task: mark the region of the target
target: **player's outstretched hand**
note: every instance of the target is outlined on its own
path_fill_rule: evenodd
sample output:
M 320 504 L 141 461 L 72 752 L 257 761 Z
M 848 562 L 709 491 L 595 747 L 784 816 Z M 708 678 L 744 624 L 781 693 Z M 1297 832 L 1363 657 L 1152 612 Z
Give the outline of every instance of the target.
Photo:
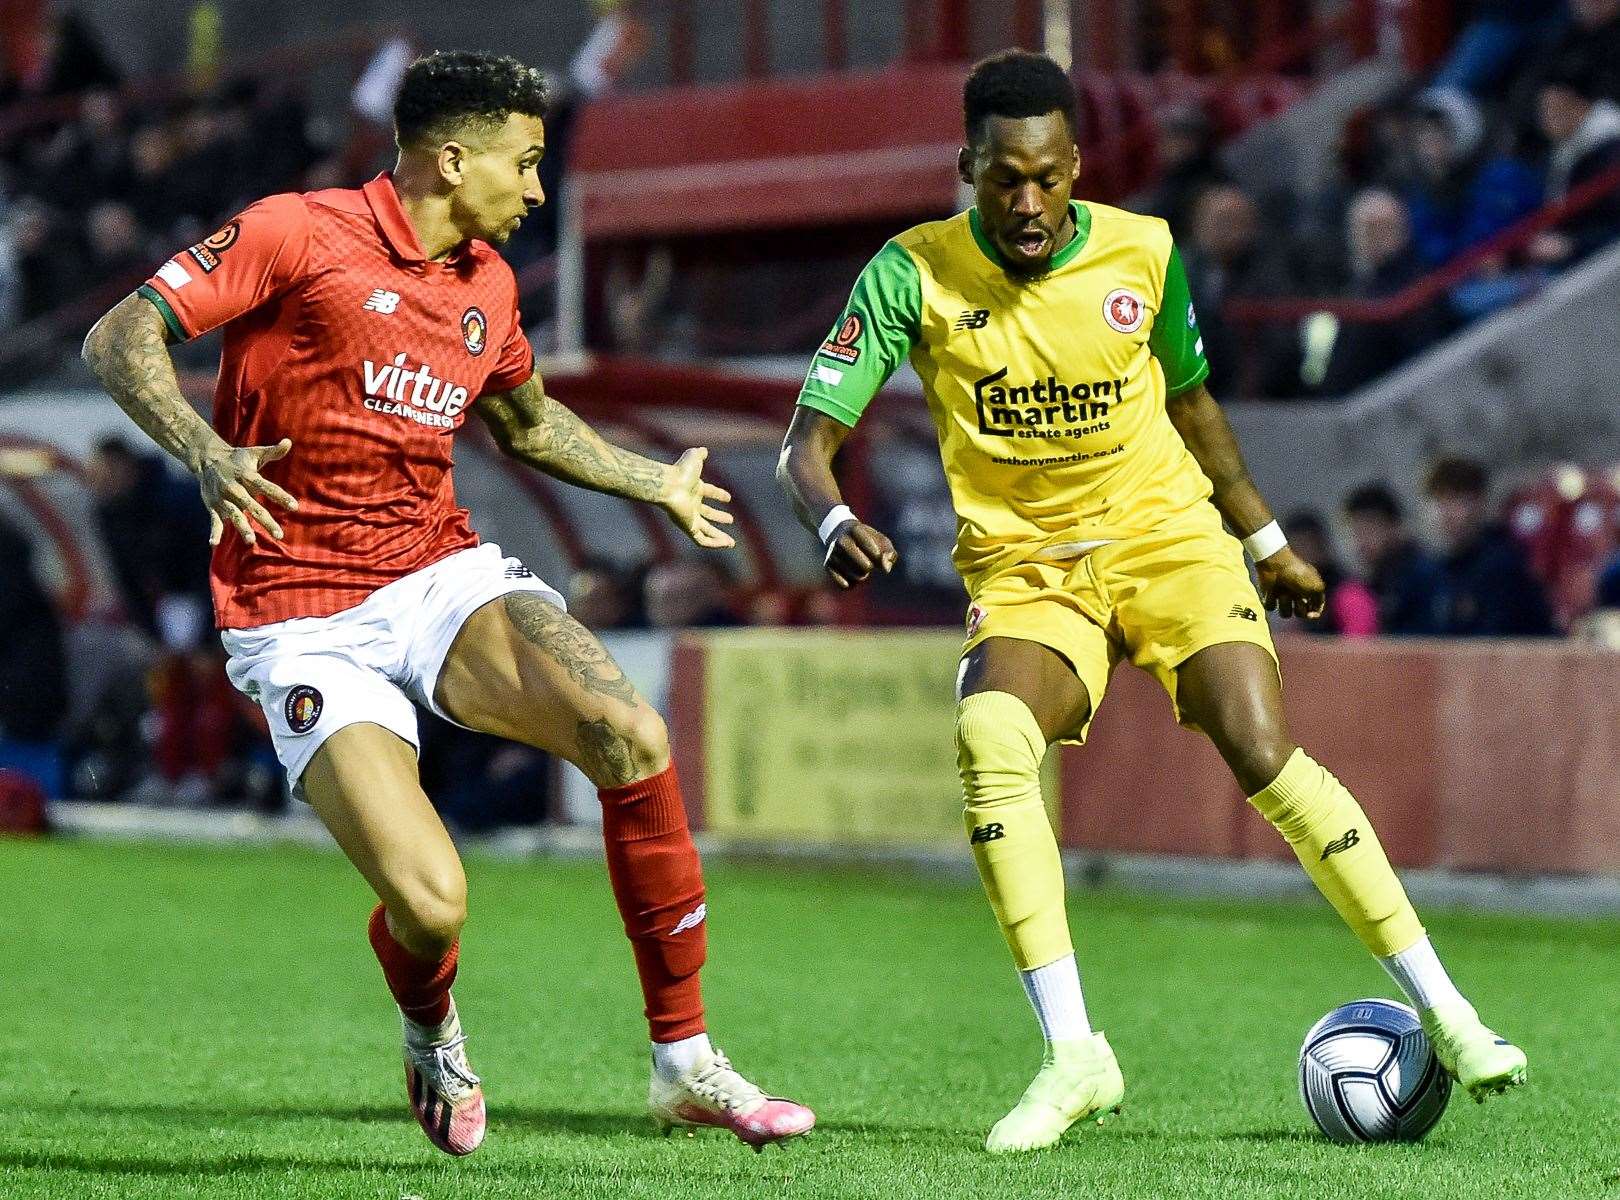
M 830 578 L 839 588 L 848 589 L 866 580 L 877 568 L 888 574 L 898 562 L 898 555 L 891 541 L 880 531 L 857 520 L 849 520 L 837 530 L 829 544 L 825 559 L 825 568 Z
M 1261 595 L 1267 609 L 1276 611 L 1284 618 L 1297 616 L 1314 620 L 1321 616 L 1325 603 L 1325 584 L 1318 571 L 1288 547 L 1284 548 L 1256 564 Z
M 251 545 L 257 540 L 252 521 L 278 540 L 283 536 L 282 528 L 259 499 L 268 500 L 288 510 L 297 510 L 297 500 L 260 474 L 261 466 L 287 456 L 293 445 L 288 438 L 273 445 L 227 449 L 204 460 L 196 472 L 204 504 L 210 513 L 210 545 L 219 545 L 227 522 Z
M 682 530 L 700 547 L 721 549 L 735 546 L 735 538 L 718 527 L 734 523 L 733 514 L 718 506 L 732 501 L 731 493 L 703 480 L 701 472 L 708 453 L 707 448 L 694 448 L 686 451 L 669 470 L 664 491 L 658 502 Z

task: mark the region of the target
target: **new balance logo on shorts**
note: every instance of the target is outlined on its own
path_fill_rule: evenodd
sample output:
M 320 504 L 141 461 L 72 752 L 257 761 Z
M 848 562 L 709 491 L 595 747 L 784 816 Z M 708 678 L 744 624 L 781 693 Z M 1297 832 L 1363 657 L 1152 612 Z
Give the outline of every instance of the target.
M 990 823 L 973 828 L 970 837 L 970 844 L 981 844 L 1004 838 L 1005 834 L 1004 826 L 1000 823 Z
M 1334 854 L 1351 848 L 1359 844 L 1358 829 L 1352 828 L 1345 833 L 1341 838 L 1329 842 L 1325 847 L 1318 861 L 1323 861 L 1328 857 Z
M 505 578 L 510 579 L 530 579 L 535 577 L 533 572 L 526 567 L 520 564 L 514 564 L 506 567 L 504 573 Z
M 394 313 L 400 301 L 400 294 L 380 288 L 373 291 L 363 306 L 363 311 L 371 311 L 386 315 Z
M 975 330 L 985 328 L 990 316 L 990 310 L 984 309 L 964 310 L 953 325 L 954 330 Z
M 1229 618 L 1246 620 L 1252 622 L 1258 622 L 1258 615 L 1254 609 L 1241 605 L 1234 605 L 1229 612 Z
M 703 922 L 706 917 L 706 903 L 700 903 L 696 909 L 682 917 L 671 931 L 670 937 L 679 934 L 695 927 Z

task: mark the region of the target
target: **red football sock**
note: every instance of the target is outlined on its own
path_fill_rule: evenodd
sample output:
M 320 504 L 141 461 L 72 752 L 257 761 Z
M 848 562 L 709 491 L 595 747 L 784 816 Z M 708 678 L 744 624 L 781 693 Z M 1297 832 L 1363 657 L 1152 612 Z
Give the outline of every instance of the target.
M 619 787 L 599 790 L 609 876 L 626 931 L 631 942 L 645 1000 L 645 1010 L 653 1042 L 673 1042 L 705 1031 L 699 974 L 706 957 L 706 912 L 700 862 L 690 834 L 673 764 L 658 775 Z
M 387 926 L 384 907 L 380 903 L 371 914 L 368 930 L 371 944 L 382 967 L 388 987 L 404 1015 L 419 1025 L 433 1027 L 442 1023 L 450 1013 L 450 989 L 456 976 L 459 956 L 459 941 L 453 944 L 443 958 L 436 961 L 417 958 L 397 941 Z

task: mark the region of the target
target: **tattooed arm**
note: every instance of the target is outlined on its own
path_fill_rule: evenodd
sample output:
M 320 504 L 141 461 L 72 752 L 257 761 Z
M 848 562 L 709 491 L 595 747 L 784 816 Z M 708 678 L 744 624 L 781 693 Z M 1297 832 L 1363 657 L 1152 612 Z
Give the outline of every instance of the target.
M 277 539 L 283 532 L 258 496 L 295 510 L 296 500 L 259 474 L 259 466 L 285 456 L 292 444 L 285 440 L 275 446 L 234 448 L 222 440 L 182 396 L 168 347 L 169 329 L 155 305 L 133 292 L 100 319 L 85 338 L 81 356 L 113 399 L 156 444 L 184 464 L 197 479 L 211 520 L 210 543 L 217 544 L 228 521 L 250 544 L 257 539 L 249 517 Z
M 675 464 L 663 464 L 607 442 L 568 408 L 546 394 L 538 372 L 512 391 L 481 396 L 475 407 L 504 454 L 557 478 L 589 489 L 660 505 L 699 546 L 718 548 L 733 546 L 735 540 L 717 526 L 733 522 L 732 514 L 714 505 L 730 501 L 730 493 L 700 478 L 707 449 L 688 449 Z

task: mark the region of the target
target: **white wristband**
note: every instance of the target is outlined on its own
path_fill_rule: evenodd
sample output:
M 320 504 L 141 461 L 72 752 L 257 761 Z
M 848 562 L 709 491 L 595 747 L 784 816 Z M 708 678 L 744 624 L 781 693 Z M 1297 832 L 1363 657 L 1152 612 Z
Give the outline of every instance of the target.
M 1258 562 L 1270 557 L 1287 546 L 1288 542 L 1277 521 L 1273 520 L 1242 540 L 1243 547 L 1253 561 Z
M 820 524 L 817 533 L 822 544 L 826 546 L 837 529 L 847 522 L 857 519 L 850 508 L 844 504 L 839 504 L 829 511 Z

